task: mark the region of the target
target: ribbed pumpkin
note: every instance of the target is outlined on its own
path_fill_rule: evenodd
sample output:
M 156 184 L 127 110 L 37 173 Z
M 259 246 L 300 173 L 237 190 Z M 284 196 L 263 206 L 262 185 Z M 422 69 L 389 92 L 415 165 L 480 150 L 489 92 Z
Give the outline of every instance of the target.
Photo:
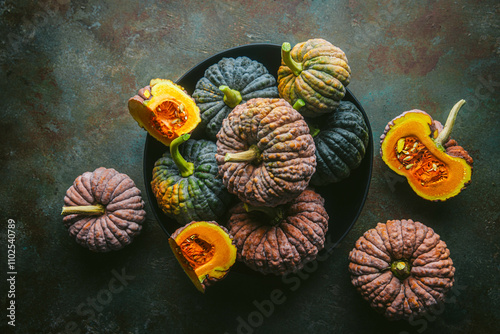
M 306 263 L 315 259 L 318 253 L 324 246 L 328 225 L 329 217 L 324 207 L 324 199 L 317 193 L 310 189 L 306 189 L 297 197 L 287 204 L 272 208 L 266 207 L 249 207 L 241 202 L 231 210 L 231 214 L 228 224 L 229 232 L 233 237 L 236 246 L 238 250 L 238 259 L 254 270 L 267 274 L 284 275 L 301 269 Z
M 193 221 L 210 220 L 218 220 L 227 210 L 231 197 L 218 175 L 218 169 L 215 157 L 217 149 L 215 143 L 204 139 L 197 140 L 191 139 L 189 134 L 185 134 L 170 143 L 170 150 L 157 160 L 153 169 L 153 175 L 151 183 L 152 190 L 159 206 L 166 215 L 174 219 L 180 224 L 186 224 Z
M 473 159 L 463 147 L 459 146 L 455 140 L 449 138 L 452 129 L 458 112 L 465 101 L 461 99 L 452 109 L 444 126 L 424 111 L 415 109 L 403 113 L 389 122 L 381 136 L 381 147 L 380 151 L 383 161 L 396 173 L 407 178 L 408 182 L 417 195 L 425 199 L 433 201 L 444 201 L 457 195 L 471 183 L 473 167 Z
M 70 234 L 78 244 L 95 252 L 108 252 L 114 250 L 118 250 L 131 243 L 141 231 L 146 214 L 144 210 L 144 203 L 141 196 L 141 192 L 130 177 L 111 168 L 100 167 L 92 172 L 86 172 L 76 178 L 73 184 L 66 192 L 62 214 L 65 215 L 63 221 Z
M 274 206 L 285 203 L 297 196 L 306 188 L 315 169 L 316 163 L 314 142 L 307 125 L 302 116 L 283 99 L 270 99 L 256 98 L 235 107 L 223 122 L 223 126 L 217 136 L 217 153 L 216 158 L 219 168 L 219 174 L 230 193 L 237 195 L 242 201 L 255 206 Z
M 363 236 L 358 239 L 353 250 L 349 253 L 351 279 L 352 283 L 373 308 L 391 320 L 404 319 L 409 320 L 419 318 L 438 304 L 443 302 L 446 294 L 453 286 L 455 269 L 446 244 L 434 230 L 421 223 L 402 219 L 404 220 L 388 220 L 385 224 L 379 223 L 376 227 L 365 232 Z
M 311 39 L 296 45 L 291 49 L 290 43 L 283 43 L 282 50 L 282 63 L 278 71 L 278 88 L 280 96 L 293 105 L 300 99 L 305 102 L 305 106 L 300 110 L 305 117 L 316 117 L 326 113 L 333 112 L 345 95 L 345 88 L 350 82 L 351 71 L 345 53 L 339 48 L 324 39 Z
M 192 95 L 196 103 L 200 110 L 201 122 L 199 127 L 205 130 L 205 133 L 209 139 L 215 140 L 218 132 L 222 126 L 222 121 L 236 105 L 243 103 L 253 98 L 275 98 L 279 97 L 275 78 L 270 74 L 264 65 L 245 56 L 234 58 L 224 58 L 217 63 L 211 66 L 205 71 L 204 76 L 197 83 L 194 91 Z
M 362 114 L 353 103 L 346 101 L 341 101 L 339 106 L 335 112 L 325 115 L 321 117 L 307 120 L 312 132 L 316 148 L 316 171 L 311 180 L 311 184 L 320 186 L 338 182 L 345 179 L 350 176 L 352 170 L 356 169 L 360 164 L 365 154 L 369 140 L 369 130 Z

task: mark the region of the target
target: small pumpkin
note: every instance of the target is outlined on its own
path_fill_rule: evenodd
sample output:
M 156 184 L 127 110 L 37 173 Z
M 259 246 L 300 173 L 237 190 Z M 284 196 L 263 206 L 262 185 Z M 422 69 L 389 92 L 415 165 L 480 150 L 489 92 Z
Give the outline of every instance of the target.
M 455 269 L 446 244 L 434 230 L 421 223 L 402 219 L 404 220 L 389 220 L 384 224 L 379 222 L 376 227 L 367 231 L 356 241 L 355 248 L 349 253 L 349 271 L 351 275 L 351 282 L 372 307 L 389 319 L 393 320 L 404 319 L 409 320 L 419 318 L 445 300 L 446 293 L 453 287 Z
M 255 206 L 274 206 L 285 203 L 297 196 L 306 188 L 316 167 L 315 150 L 314 142 L 307 125 L 302 116 L 283 99 L 275 99 L 255 98 L 235 107 L 224 121 L 221 129 L 217 136 L 217 151 L 216 158 L 220 175 L 224 184 L 230 193 L 237 195 L 242 201 Z
M 193 99 L 186 93 L 182 87 L 169 80 L 161 79 L 152 79 L 149 85 L 139 90 L 138 94 L 128 100 L 128 104 L 129 112 L 139 125 L 147 131 L 154 138 L 167 146 L 176 138 L 183 134 L 192 132 L 200 122 L 200 112 Z
M 205 71 L 204 75 L 197 83 L 194 91 L 192 95 L 200 110 L 200 114 L 201 120 L 200 127 L 204 129 L 206 134 L 209 139 L 216 140 L 216 136 L 222 125 L 223 120 L 236 105 L 243 103 L 253 98 L 278 98 L 279 96 L 276 84 L 276 79 L 268 71 L 264 65 L 245 56 L 234 58 L 224 58 L 217 63 L 212 65 Z
M 215 143 L 204 139 L 196 140 L 190 139 L 190 134 L 184 134 L 173 141 L 170 145 L 170 150 L 157 160 L 152 171 L 153 175 L 151 183 L 152 190 L 159 206 L 166 215 L 174 219 L 180 224 L 186 224 L 192 221 L 209 220 L 216 220 L 223 216 L 227 210 L 232 197 L 227 191 L 218 174 L 218 169 L 215 154 L 217 149 Z
M 289 203 L 272 208 L 266 207 L 253 207 L 241 202 L 233 208 L 228 223 L 229 232 L 233 235 L 238 252 L 238 259 L 254 270 L 266 274 L 282 275 L 294 272 L 303 268 L 304 264 L 315 259 L 318 253 L 324 246 L 328 225 L 329 217 L 324 207 L 324 199 L 317 193 L 310 189 L 307 189 Z
M 381 148 L 380 153 L 384 162 L 395 172 L 406 177 L 412 189 L 422 198 L 434 201 L 444 201 L 459 194 L 471 182 L 473 160 L 467 152 L 453 140 L 449 139 L 458 111 L 465 102 L 461 99 L 452 109 L 444 126 L 422 110 L 412 110 L 405 112 L 388 123 L 381 137 Z
M 293 105 L 300 99 L 304 101 L 305 105 L 300 111 L 305 117 L 316 117 L 326 113 L 333 112 L 344 97 L 346 92 L 345 88 L 350 82 L 351 71 L 345 53 L 339 48 L 324 39 L 311 39 L 295 45 L 292 49 L 290 43 L 282 43 L 282 61 L 278 71 L 278 89 L 280 96 Z
M 175 256 L 188 276 L 199 291 L 205 292 L 206 287 L 224 278 L 228 273 L 231 267 L 236 262 L 236 248 L 233 244 L 232 238 L 227 229 L 213 221 L 194 221 L 176 230 L 169 239 L 169 244 Z
M 315 152 L 317 165 L 316 170 L 311 179 L 311 184 L 320 186 L 338 182 L 345 179 L 350 176 L 352 170 L 356 169 L 360 164 L 366 152 L 370 136 L 368 127 L 364 119 L 363 115 L 353 103 L 346 101 L 341 101 L 336 111 L 317 118 L 307 120 L 311 130 L 316 148 Z M 298 109 L 302 105 L 301 100 L 298 100 L 294 108 Z
M 141 196 L 141 192 L 130 177 L 111 168 L 100 167 L 92 172 L 86 172 L 76 178 L 72 185 L 66 192 L 64 199 L 64 206 L 62 210 L 63 221 L 70 234 L 78 244 L 95 252 L 107 252 L 121 249 L 132 242 L 135 237 L 140 234 L 146 214 L 144 210 L 145 205 Z

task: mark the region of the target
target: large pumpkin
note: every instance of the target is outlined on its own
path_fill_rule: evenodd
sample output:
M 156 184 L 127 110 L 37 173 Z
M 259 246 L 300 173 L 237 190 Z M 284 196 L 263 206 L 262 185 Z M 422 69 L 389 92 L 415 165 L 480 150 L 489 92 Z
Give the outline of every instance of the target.
M 70 234 L 78 244 L 95 252 L 108 252 L 114 250 L 118 250 L 131 243 L 141 231 L 146 214 L 144 210 L 145 205 L 141 196 L 141 192 L 130 177 L 111 168 L 100 167 L 92 172 L 86 172 L 76 178 L 73 184 L 66 192 L 62 213 L 64 216 L 63 221 Z
M 170 149 L 154 164 L 151 186 L 159 206 L 166 215 L 174 219 L 180 224 L 186 224 L 193 221 L 212 220 L 219 220 L 226 212 L 232 196 L 227 191 L 218 174 L 218 167 L 215 159 L 216 147 L 215 143 L 204 139 L 197 140 L 189 139 L 189 133 L 175 139 L 171 144 Z
M 324 246 L 325 238 L 328 228 L 329 217 L 324 207 L 324 199 L 317 193 L 310 189 L 306 189 L 297 197 L 287 204 L 273 208 L 263 207 L 250 207 L 245 204 L 240 203 L 231 210 L 231 214 L 228 224 L 229 231 L 233 238 L 238 251 L 238 259 L 254 270 L 267 274 L 284 275 L 301 269 L 306 263 L 315 259 L 318 253 Z
M 407 178 L 408 182 L 417 195 L 425 199 L 435 201 L 444 201 L 459 194 L 471 182 L 473 160 L 467 152 L 453 140 L 449 139 L 458 111 L 465 101 L 461 99 L 453 108 L 444 127 L 439 121 L 433 120 L 431 116 L 422 110 L 412 110 L 405 112 L 388 123 L 381 137 L 381 148 L 380 152 L 383 160 L 393 171 Z
M 293 105 L 300 99 L 304 101 L 306 105 L 300 110 L 303 115 L 309 117 L 316 117 L 322 114 L 333 112 L 345 95 L 345 86 L 349 85 L 351 72 L 346 55 L 342 50 L 324 39 L 312 39 L 295 45 L 292 49 L 289 43 L 284 43 L 282 47 L 282 62 L 278 72 L 278 88 L 280 96 Z
M 352 283 L 372 307 L 391 320 L 404 319 L 415 319 L 421 316 L 444 301 L 446 293 L 453 286 L 455 269 L 446 244 L 433 229 L 421 223 L 409 220 L 389 220 L 385 224 L 379 223 L 376 227 L 365 232 L 363 236 L 358 239 L 353 250 L 349 253 L 351 279 Z
M 302 116 L 283 99 L 270 99 L 256 98 L 235 107 L 224 121 L 221 129 L 217 136 L 217 151 L 216 158 L 219 168 L 219 173 L 229 192 L 235 194 L 244 202 L 257 206 L 274 206 L 285 203 L 297 196 L 307 187 L 316 165 L 314 141 Z
M 216 136 L 222 125 L 222 121 L 234 107 L 253 98 L 275 98 L 279 97 L 275 78 L 267 70 L 264 65 L 247 57 L 244 56 L 235 58 L 224 58 L 217 63 L 212 65 L 205 71 L 204 76 L 197 83 L 192 96 L 200 110 L 201 116 L 200 128 L 204 129 L 206 134 L 209 139 L 215 140 Z

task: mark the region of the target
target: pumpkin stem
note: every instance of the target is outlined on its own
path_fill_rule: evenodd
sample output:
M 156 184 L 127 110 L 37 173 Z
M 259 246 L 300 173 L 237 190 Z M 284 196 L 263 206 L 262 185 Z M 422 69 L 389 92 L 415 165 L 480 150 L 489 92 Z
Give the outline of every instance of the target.
M 305 106 L 305 102 L 301 99 L 297 99 L 297 101 L 293 104 L 293 108 L 298 111 L 300 112 L 300 109 Z
M 226 153 L 224 160 L 226 162 L 259 162 L 261 159 L 261 152 L 257 146 L 256 145 L 252 145 L 248 150 L 234 153 Z
M 398 260 L 391 263 L 391 267 L 390 268 L 392 272 L 398 279 L 403 280 L 410 276 L 411 267 L 407 260 L 401 259 L 402 260 Z
M 290 68 L 295 76 L 299 76 L 303 69 L 303 67 L 302 63 L 299 63 L 293 60 L 291 56 L 291 48 L 292 50 L 290 43 L 286 42 L 285 41 L 282 45 L 281 52 L 282 59 L 285 64 Z
M 80 206 L 63 206 L 62 210 L 61 215 L 79 214 L 88 215 L 101 215 L 105 213 L 105 207 L 101 204 L 94 204 L 96 205 Z
M 444 127 L 443 129 L 435 140 L 435 142 L 438 146 L 439 147 L 443 147 L 443 145 L 450 135 L 456 119 L 458 112 L 462 106 L 462 105 L 466 103 L 466 101 L 462 99 L 456 103 L 450 112 Z
M 170 150 L 171 156 L 176 165 L 179 170 L 182 177 L 188 177 L 194 173 L 194 164 L 185 160 L 179 153 L 178 146 L 186 141 L 190 138 L 190 134 L 183 134 L 177 138 L 172 141 L 170 145 Z
M 223 100 L 228 107 L 233 108 L 235 107 L 242 101 L 242 97 L 239 91 L 231 89 L 231 88 L 225 85 L 221 85 L 219 88 L 224 94 Z
M 271 225 L 276 226 L 280 224 L 283 219 L 285 215 L 284 209 L 280 206 L 276 207 L 269 207 L 255 206 L 245 203 L 243 205 L 247 213 L 248 212 L 261 212 L 268 216 L 271 220 Z

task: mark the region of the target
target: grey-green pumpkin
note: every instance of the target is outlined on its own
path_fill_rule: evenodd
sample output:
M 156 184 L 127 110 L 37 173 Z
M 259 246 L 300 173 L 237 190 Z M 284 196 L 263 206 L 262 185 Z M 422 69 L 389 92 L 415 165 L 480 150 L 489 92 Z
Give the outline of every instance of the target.
M 234 58 L 224 58 L 217 63 L 211 66 L 205 71 L 204 76 L 197 83 L 192 96 L 200 110 L 201 122 L 198 127 L 204 130 L 207 137 L 212 140 L 216 140 L 216 136 L 222 125 L 223 120 L 236 105 L 243 103 L 253 98 L 275 98 L 279 97 L 276 80 L 274 76 L 270 74 L 264 65 L 245 56 Z
M 232 197 L 228 192 L 218 175 L 218 167 L 215 157 L 217 150 L 216 143 L 203 139 L 197 140 L 189 139 L 190 135 L 186 134 L 177 138 L 171 143 L 170 148 L 154 165 L 151 186 L 159 206 L 166 215 L 174 219 L 180 224 L 184 225 L 193 221 L 206 221 L 219 220 L 228 210 Z
M 311 184 L 319 186 L 338 182 L 345 179 L 350 176 L 352 170 L 359 166 L 366 152 L 369 141 L 369 130 L 362 114 L 359 110 L 353 103 L 346 101 L 341 101 L 338 108 L 333 112 L 325 115 L 319 118 L 315 118 L 310 125 L 316 148 L 316 159 L 317 163 L 316 170 L 311 179 Z

